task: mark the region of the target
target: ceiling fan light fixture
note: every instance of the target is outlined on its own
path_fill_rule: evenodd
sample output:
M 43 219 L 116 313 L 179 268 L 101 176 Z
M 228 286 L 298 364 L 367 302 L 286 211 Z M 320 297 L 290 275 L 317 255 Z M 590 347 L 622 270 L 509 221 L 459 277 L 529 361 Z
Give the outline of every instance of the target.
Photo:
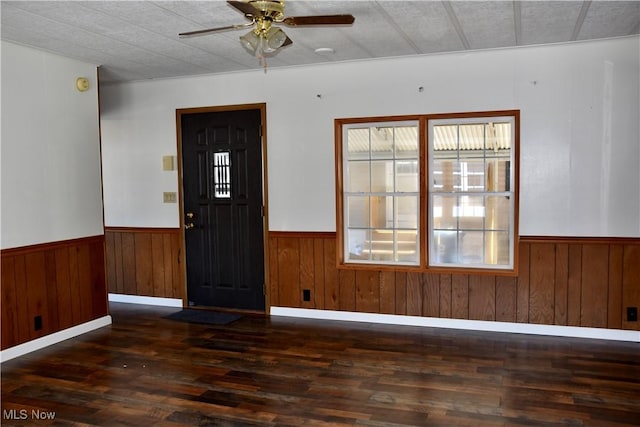
M 266 34 L 265 37 L 269 48 L 275 50 L 281 47 L 287 39 L 287 36 L 283 30 L 277 27 L 271 27 Z
M 256 50 L 260 44 L 260 36 L 252 30 L 244 35 L 239 37 L 240 40 L 243 47 L 253 54 L 257 51 Z
M 258 32 L 253 30 L 244 35 L 239 38 L 242 45 L 248 52 L 254 55 L 259 56 L 266 53 L 272 53 L 276 51 L 285 44 L 288 38 L 285 32 L 281 29 L 277 27 L 271 27 L 267 30 Z

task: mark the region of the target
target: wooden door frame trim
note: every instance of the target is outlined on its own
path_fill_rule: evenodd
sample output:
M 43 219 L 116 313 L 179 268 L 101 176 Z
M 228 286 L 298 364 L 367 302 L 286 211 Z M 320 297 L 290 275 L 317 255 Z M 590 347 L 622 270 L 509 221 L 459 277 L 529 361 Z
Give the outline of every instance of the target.
M 270 299 L 269 266 L 268 258 L 269 254 L 268 223 L 268 207 L 267 138 L 266 103 L 253 103 L 251 104 L 243 104 L 176 109 L 176 130 L 178 185 L 179 219 L 181 238 L 179 239 L 180 245 L 180 258 L 184 290 L 183 307 L 188 307 L 187 273 L 186 266 L 186 244 L 184 231 L 185 227 L 184 216 L 184 204 L 182 144 L 182 115 L 218 112 L 224 112 L 248 110 L 260 110 L 262 173 L 262 203 L 264 208 L 263 213 L 263 246 L 264 282 L 265 314 L 270 315 Z

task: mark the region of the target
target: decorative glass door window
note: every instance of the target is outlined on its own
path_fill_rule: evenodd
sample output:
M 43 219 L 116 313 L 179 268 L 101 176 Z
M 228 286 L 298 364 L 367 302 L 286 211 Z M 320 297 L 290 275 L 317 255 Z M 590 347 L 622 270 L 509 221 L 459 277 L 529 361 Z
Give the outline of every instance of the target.
M 343 165 L 344 181 L 343 196 L 344 216 L 343 220 L 344 258 L 345 262 L 416 265 L 420 264 L 419 225 L 419 207 L 420 203 L 418 122 L 407 122 L 352 124 L 343 126 Z
M 214 152 L 213 164 L 214 198 L 231 198 L 231 171 L 230 152 L 227 151 Z
M 428 149 L 429 169 L 428 249 L 430 266 L 453 266 L 479 268 L 512 269 L 514 264 L 514 235 L 515 213 L 514 172 L 511 167 L 514 157 L 515 120 L 513 116 L 428 120 L 429 145 Z

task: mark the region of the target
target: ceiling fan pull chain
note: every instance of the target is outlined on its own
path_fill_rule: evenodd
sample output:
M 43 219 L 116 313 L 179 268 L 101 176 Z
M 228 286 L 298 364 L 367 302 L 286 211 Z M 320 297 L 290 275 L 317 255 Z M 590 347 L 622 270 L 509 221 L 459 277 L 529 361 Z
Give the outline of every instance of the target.
M 265 75 L 267 71 L 267 57 L 265 56 L 261 53 L 259 57 L 258 57 L 260 65 L 263 67 Z
M 261 35 L 258 40 L 258 43 L 255 50 L 255 55 L 259 62 L 259 63 L 264 69 L 265 74 L 266 74 L 267 68 L 267 58 L 265 54 L 265 48 L 269 49 L 267 48 L 269 47 L 264 45 L 266 45 L 266 39 Z

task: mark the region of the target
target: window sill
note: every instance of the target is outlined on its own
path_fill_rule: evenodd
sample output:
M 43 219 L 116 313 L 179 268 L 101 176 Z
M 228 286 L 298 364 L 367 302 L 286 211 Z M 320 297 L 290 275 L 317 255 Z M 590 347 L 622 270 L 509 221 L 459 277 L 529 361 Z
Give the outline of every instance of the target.
M 432 267 L 401 265 L 377 264 L 369 263 L 337 263 L 337 270 L 375 271 L 386 272 L 400 272 L 444 274 L 487 275 L 513 277 L 518 276 L 518 268 L 504 269 L 456 267 L 442 267 L 444 266 Z

